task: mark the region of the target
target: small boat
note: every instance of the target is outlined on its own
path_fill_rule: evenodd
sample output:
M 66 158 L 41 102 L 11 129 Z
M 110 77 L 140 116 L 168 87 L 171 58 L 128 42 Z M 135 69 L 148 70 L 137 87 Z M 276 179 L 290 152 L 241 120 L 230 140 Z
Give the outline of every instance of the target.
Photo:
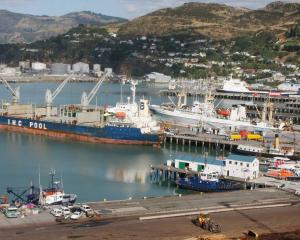
M 280 179 L 286 179 L 291 177 L 295 177 L 295 175 L 292 171 L 285 169 L 269 169 L 266 176 L 275 178 Z
M 218 173 L 201 173 L 200 176 L 195 176 L 191 177 L 181 178 L 176 181 L 177 186 L 180 188 L 186 189 L 203 192 L 217 192 L 230 191 L 237 190 L 241 189 L 241 185 L 233 182 L 222 179 L 219 178 Z
M 251 155 L 265 157 L 270 157 L 268 158 L 277 157 L 285 157 L 291 159 L 295 158 L 294 152 L 293 148 L 278 148 L 266 147 L 254 146 L 239 144 L 241 145 L 238 145 L 235 151 L 236 152 L 240 154 L 247 155 Z
M 278 133 L 277 135 L 276 133 L 275 138 L 274 146 L 266 146 L 268 147 L 262 146 L 256 146 L 241 144 L 239 144 L 235 150 L 237 153 L 245 155 L 251 155 L 265 157 L 269 158 L 278 157 L 282 157 L 291 159 L 295 159 L 296 157 L 294 153 L 294 148 L 292 147 L 280 147 Z
M 59 205 L 63 204 L 66 205 L 70 204 L 74 204 L 77 198 L 77 194 L 65 194 L 63 189 L 62 182 L 56 181 L 54 181 L 55 171 L 56 170 L 51 170 L 50 172 L 51 180 L 49 188 L 45 189 L 41 191 L 40 196 L 39 202 L 43 205 Z

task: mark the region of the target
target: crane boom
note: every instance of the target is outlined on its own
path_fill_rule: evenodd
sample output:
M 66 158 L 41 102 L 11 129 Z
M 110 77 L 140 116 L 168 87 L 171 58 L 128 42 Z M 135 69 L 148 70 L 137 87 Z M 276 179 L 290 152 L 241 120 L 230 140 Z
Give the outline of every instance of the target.
M 7 81 L 2 77 L 0 77 L 1 80 L 7 89 L 9 90 L 13 97 L 13 103 L 18 103 L 20 99 L 20 87 L 18 87 L 14 89 L 13 89 Z
M 95 86 L 87 96 L 86 92 L 85 92 L 82 94 L 81 103 L 82 106 L 87 107 L 95 96 L 103 82 L 104 82 L 106 78 L 110 76 L 110 74 L 109 72 L 105 72 L 100 78 L 96 85 Z
M 53 93 L 52 95 L 52 99 L 53 101 L 62 90 L 64 87 L 73 76 L 75 74 L 72 74 L 68 76 L 57 88 Z

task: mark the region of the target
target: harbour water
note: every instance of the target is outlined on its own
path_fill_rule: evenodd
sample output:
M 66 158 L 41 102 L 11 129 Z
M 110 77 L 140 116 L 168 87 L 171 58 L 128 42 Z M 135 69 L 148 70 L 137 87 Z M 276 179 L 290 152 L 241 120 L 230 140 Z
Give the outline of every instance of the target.
M 161 164 L 167 161 L 172 156 L 187 154 L 196 154 L 194 149 L 179 149 L 167 147 L 159 148 L 135 146 L 123 146 L 94 144 L 52 139 L 40 136 L 36 136 L 7 132 L 0 132 L 0 167 L 1 171 L 0 178 L 0 194 L 5 193 L 6 186 L 23 187 L 29 186 L 31 181 L 38 186 L 38 174 L 40 170 L 41 182 L 44 187 L 48 186 L 50 168 L 56 169 L 58 179 L 62 178 L 65 190 L 69 193 L 76 193 L 79 197 L 79 201 L 89 201 L 125 199 L 130 197 L 137 198 L 166 195 L 172 195 L 178 190 L 169 184 L 151 184 L 149 180 L 149 168 L 151 164 Z M 21 87 L 21 102 L 43 104 L 45 89 L 55 89 L 58 83 L 23 83 Z M 82 91 L 88 91 L 93 88 L 94 83 L 70 83 L 55 100 L 55 105 L 70 103 L 79 103 Z M 120 84 L 106 83 L 102 87 L 93 104 L 104 105 L 113 105 L 120 100 Z M 140 85 L 137 89 L 137 97 L 140 98 L 144 96 L 156 104 L 162 101 L 158 93 L 160 89 Z M 10 100 L 10 96 L 4 86 L 0 84 L 0 93 L 1 99 Z M 130 85 L 125 85 L 122 90 L 123 99 L 125 102 L 130 94 Z

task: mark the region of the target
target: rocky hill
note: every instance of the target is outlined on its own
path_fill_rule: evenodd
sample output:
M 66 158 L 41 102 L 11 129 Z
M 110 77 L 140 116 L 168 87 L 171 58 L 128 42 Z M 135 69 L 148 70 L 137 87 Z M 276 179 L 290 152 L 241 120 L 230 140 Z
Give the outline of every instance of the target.
M 24 43 L 31 42 L 44 39 L 61 34 L 66 32 L 70 29 L 79 25 L 80 24 L 93 24 L 102 25 L 110 23 L 117 23 L 124 22 L 127 20 L 119 18 L 107 16 L 100 14 L 93 13 L 88 11 L 76 12 L 61 16 L 57 17 L 45 16 L 38 16 L 23 14 L 15 13 L 4 10 L 0 10 L 0 43 Z
M 237 8 L 219 4 L 191 3 L 187 3 L 179 7 L 162 9 L 131 21 L 121 26 L 118 32 L 124 36 L 131 36 L 148 35 L 163 36 L 183 33 L 203 35 L 215 39 L 226 39 L 239 36 L 245 34 L 253 33 L 261 31 L 270 30 L 278 34 L 285 32 L 293 25 L 300 22 L 300 3 L 291 3 L 273 2 L 262 9 L 254 10 L 243 8 Z

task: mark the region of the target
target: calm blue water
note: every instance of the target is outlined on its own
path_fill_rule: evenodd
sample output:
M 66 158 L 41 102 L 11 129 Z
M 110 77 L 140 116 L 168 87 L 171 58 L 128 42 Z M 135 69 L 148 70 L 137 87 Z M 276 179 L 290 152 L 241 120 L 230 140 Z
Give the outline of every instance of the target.
M 38 136 L 4 132 L 0 132 L 0 195 L 5 193 L 7 186 L 22 187 L 29 186 L 31 181 L 38 185 L 38 173 L 40 168 L 42 186 L 47 187 L 49 179 L 49 172 L 51 168 L 56 169 L 57 177 L 63 179 L 63 184 L 66 192 L 78 194 L 80 201 L 94 201 L 106 199 L 111 200 L 149 196 L 157 196 L 174 194 L 177 190 L 169 185 L 151 184 L 149 180 L 149 165 L 163 163 L 172 156 L 181 155 L 195 155 L 194 148 L 189 153 L 188 148 L 171 149 L 168 147 L 159 149 L 151 147 L 106 145 L 74 142 L 65 140 L 59 140 Z M 21 87 L 21 101 L 25 103 L 29 102 L 43 104 L 44 100 L 44 93 L 46 88 L 55 89 L 58 83 L 23 83 Z M 79 103 L 82 91 L 90 91 L 95 83 L 70 83 L 55 100 L 55 104 Z M 112 105 L 120 100 L 120 84 L 107 83 L 103 85 L 94 102 L 103 105 Z M 159 90 L 152 87 L 138 86 L 137 97 L 147 97 L 153 103 L 158 103 L 165 100 L 160 98 Z M 0 99 L 10 100 L 10 96 L 4 86 L 0 84 Z M 123 86 L 124 101 L 130 93 L 129 86 Z

